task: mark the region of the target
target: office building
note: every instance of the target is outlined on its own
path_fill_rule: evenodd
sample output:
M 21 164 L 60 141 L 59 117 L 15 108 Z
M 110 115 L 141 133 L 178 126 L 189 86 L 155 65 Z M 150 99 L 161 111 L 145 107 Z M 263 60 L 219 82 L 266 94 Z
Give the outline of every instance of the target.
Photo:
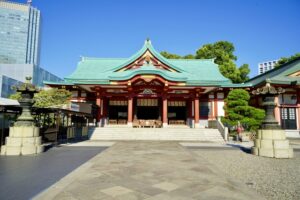
M 0 1 L 0 63 L 15 64 L 30 64 L 39 65 L 39 54 L 40 32 L 41 15 L 39 10 L 33 7 L 32 7 L 30 3 L 24 4 L 17 3 L 5 1 Z
M 43 85 L 43 81 L 60 81 L 61 79 L 40 67 L 39 61 L 40 59 L 40 43 L 41 21 L 41 15 L 40 11 L 32 6 L 29 0 L 25 4 L 0 0 L 0 97 L 8 97 L 13 93 L 12 86 L 25 81 L 25 77 L 29 76 L 33 77 L 33 84 L 42 87 Z
M 274 67 L 278 61 L 279 60 L 271 60 L 273 61 L 269 61 L 263 62 L 258 64 L 258 74 L 262 74 L 274 68 Z

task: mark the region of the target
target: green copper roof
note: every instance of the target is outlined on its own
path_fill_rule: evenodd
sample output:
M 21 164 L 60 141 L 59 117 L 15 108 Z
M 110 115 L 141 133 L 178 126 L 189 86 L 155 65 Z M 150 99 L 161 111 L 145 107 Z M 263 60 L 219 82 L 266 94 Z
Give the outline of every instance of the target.
M 149 40 L 148 39 L 139 51 L 129 58 L 93 58 L 83 57 L 76 69 L 71 75 L 65 78 L 65 81 L 69 83 L 80 84 L 109 84 L 110 81 L 127 80 L 137 75 L 153 75 L 151 74 L 159 75 L 166 79 L 166 80 L 184 82 L 188 85 L 200 85 L 198 86 L 214 85 L 218 86 L 223 85 L 232 85 L 231 81 L 223 76 L 219 71 L 218 65 L 214 63 L 213 59 L 167 59 L 154 49 Z M 147 51 L 148 51 L 161 62 L 170 67 L 175 72 L 168 71 L 163 69 L 159 69 L 150 64 L 145 64 L 141 67 L 137 69 L 133 69 L 122 71 L 117 71 L 132 63 L 142 56 Z
M 300 58 L 294 60 L 284 64 L 265 73 L 255 77 L 247 81 L 246 84 L 250 84 L 254 86 L 264 83 L 265 83 L 266 79 L 270 79 L 270 83 L 277 84 L 289 85 L 292 84 L 300 85 L 300 77 L 294 76 L 288 76 L 290 75 L 299 71 L 300 71 Z

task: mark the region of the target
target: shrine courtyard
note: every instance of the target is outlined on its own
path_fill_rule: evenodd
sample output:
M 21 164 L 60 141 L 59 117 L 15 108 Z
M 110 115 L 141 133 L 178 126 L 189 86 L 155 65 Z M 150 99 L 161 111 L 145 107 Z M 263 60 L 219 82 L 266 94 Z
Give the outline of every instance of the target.
M 36 156 L 18 157 L 1 157 L 0 178 L 2 183 L 0 199 L 114 199 L 150 199 L 161 199 L 165 200 L 172 199 L 291 199 L 299 199 L 300 195 L 299 191 L 300 167 L 300 140 L 290 141 L 294 148 L 295 158 L 291 159 L 273 159 L 254 156 L 247 153 L 247 148 L 239 148 L 239 144 L 201 143 L 160 142 L 125 141 L 117 142 L 105 142 L 89 141 L 53 148 L 42 154 Z

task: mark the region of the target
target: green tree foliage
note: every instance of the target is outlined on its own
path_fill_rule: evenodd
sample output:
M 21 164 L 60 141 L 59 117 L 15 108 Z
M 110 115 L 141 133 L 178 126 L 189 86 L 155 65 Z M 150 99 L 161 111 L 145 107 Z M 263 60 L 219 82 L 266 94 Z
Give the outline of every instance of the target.
M 284 64 L 288 62 L 296 59 L 300 57 L 300 53 L 297 53 L 289 57 L 283 57 L 279 59 L 275 66 L 276 67 L 277 67 Z
M 249 79 L 248 75 L 250 71 L 249 67 L 247 64 L 243 64 L 242 66 L 238 68 L 234 62 L 238 59 L 237 58 L 234 54 L 235 49 L 233 44 L 227 41 L 219 41 L 215 43 L 203 45 L 200 49 L 197 50 L 195 58 L 200 59 L 210 59 L 214 58 L 215 59 L 215 63 L 219 65 L 220 73 L 221 71 L 222 75 L 228 78 L 234 83 L 241 83 L 246 81 Z
M 64 89 L 60 89 L 55 88 L 47 90 L 42 90 L 38 93 L 35 94 L 34 98 L 36 102 L 35 102 L 34 106 L 37 107 L 45 108 L 46 107 L 60 107 L 63 105 L 68 103 L 71 98 L 72 94 L 71 92 Z M 12 95 L 8 98 L 19 100 L 21 97 L 20 93 L 16 93 Z
M 36 94 L 35 95 L 34 99 L 35 97 L 36 103 L 33 105 L 36 107 L 60 107 L 65 104 L 68 103 L 72 95 L 71 92 L 64 89 L 59 89 L 55 88 L 53 89 L 47 90 L 43 90 Z
M 168 59 L 195 59 L 195 56 L 191 54 L 185 55 L 186 56 L 181 56 L 176 54 L 172 54 L 166 51 L 162 51 L 160 54 L 163 56 Z
M 167 52 L 168 51 L 163 51 L 162 50 L 161 55 L 168 59 L 178 59 L 182 58 L 182 57 L 176 54 L 172 54 Z
M 222 118 L 222 122 L 229 125 L 230 126 L 234 126 L 238 124 L 239 121 L 246 129 L 247 130 L 249 130 L 253 131 L 258 129 L 262 122 L 265 116 L 265 111 L 248 105 L 249 99 L 250 101 L 250 96 L 248 92 L 246 90 L 240 89 L 235 89 L 231 91 L 230 91 L 226 99 L 225 98 L 226 105 L 225 103 L 224 109 L 226 113 L 226 116 Z
M 235 48 L 233 44 L 227 41 L 218 41 L 218 42 L 211 44 L 207 44 L 198 49 L 195 55 L 190 54 L 182 57 L 182 56 L 176 54 L 172 54 L 165 51 L 161 52 L 161 56 L 162 55 L 167 58 L 172 59 L 181 59 L 179 58 L 188 59 L 214 59 L 215 63 L 218 64 L 220 72 L 222 73 L 222 75 L 228 78 L 234 83 L 242 83 L 248 80 L 249 79 L 248 75 L 250 71 L 248 64 L 243 64 L 242 66 L 238 67 L 236 66 L 235 62 L 237 58 L 234 54 Z
M 183 59 L 195 59 L 195 56 L 191 54 L 190 54 L 183 56 Z
M 21 93 L 17 92 L 18 93 L 13 94 L 12 93 L 9 97 L 9 99 L 17 100 L 21 99 Z

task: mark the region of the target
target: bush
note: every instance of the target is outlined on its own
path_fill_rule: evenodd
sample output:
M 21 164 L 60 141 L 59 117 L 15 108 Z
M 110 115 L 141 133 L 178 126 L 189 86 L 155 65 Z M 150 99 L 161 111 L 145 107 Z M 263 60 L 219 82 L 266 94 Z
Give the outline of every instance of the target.
M 225 98 L 226 105 L 225 103 L 224 109 L 226 113 L 226 116 L 222 118 L 222 121 L 225 125 L 230 126 L 236 126 L 239 122 L 243 125 L 244 129 L 249 131 L 253 131 L 257 130 L 260 126 L 265 116 L 265 111 L 248 105 L 249 99 L 250 101 L 250 96 L 248 92 L 246 90 L 240 89 L 235 89 L 231 91 L 230 91 L 226 99 Z

